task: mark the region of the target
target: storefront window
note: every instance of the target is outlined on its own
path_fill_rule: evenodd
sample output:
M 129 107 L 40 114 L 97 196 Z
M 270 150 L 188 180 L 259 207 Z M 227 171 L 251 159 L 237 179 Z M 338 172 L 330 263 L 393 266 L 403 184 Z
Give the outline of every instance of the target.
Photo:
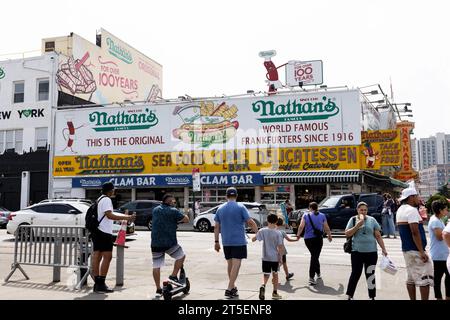
M 286 200 L 290 198 L 290 186 L 264 186 L 262 187 L 261 188 L 261 203 L 266 205 L 275 207 L 277 206 Z
M 311 202 L 315 202 L 320 203 L 326 196 L 326 185 L 295 185 L 295 209 L 300 209 L 307 208 Z
M 113 197 L 111 198 L 113 205 L 114 209 L 116 209 L 128 202 L 131 201 L 131 189 L 115 189 L 115 193 Z M 86 192 L 86 198 L 94 201 L 98 199 L 101 195 L 101 189 L 87 189 Z
M 149 188 L 145 189 L 136 189 L 136 200 L 157 200 L 161 201 L 164 194 L 168 193 L 174 196 L 177 202 L 177 208 L 181 209 L 184 205 L 184 188 Z
M 195 192 L 195 201 L 200 201 L 200 211 L 203 211 L 208 208 L 213 207 L 222 203 L 226 202 L 226 188 L 202 188 L 200 192 Z M 190 189 L 189 198 L 189 207 L 192 207 L 193 200 L 193 196 L 192 189 Z
M 199 192 L 195 192 L 195 201 L 200 201 L 200 211 L 204 211 L 204 210 L 226 202 L 226 190 L 228 187 L 215 187 L 211 188 L 204 188 Z M 255 188 L 244 188 L 240 187 L 242 188 L 237 188 L 238 194 L 237 201 L 242 202 L 255 202 Z M 193 197 L 192 193 L 192 189 L 190 189 L 189 202 L 189 206 L 192 207 Z

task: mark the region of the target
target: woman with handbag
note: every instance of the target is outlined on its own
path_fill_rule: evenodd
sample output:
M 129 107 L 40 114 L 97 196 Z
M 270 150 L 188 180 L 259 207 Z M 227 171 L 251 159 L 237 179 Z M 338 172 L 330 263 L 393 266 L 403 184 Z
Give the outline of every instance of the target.
M 390 235 L 393 235 L 394 239 L 396 238 L 394 220 L 395 203 L 390 194 L 386 192 L 383 196 L 384 200 L 382 212 L 382 230 L 385 238 L 390 238 Z
M 311 202 L 309 206 L 310 212 L 303 215 L 300 225 L 297 232 L 297 239 L 300 239 L 303 230 L 305 230 L 304 237 L 305 244 L 310 252 L 311 255 L 309 273 L 309 285 L 316 285 L 318 280 L 322 279 L 321 276 L 319 259 L 323 243 L 323 235 L 325 230 L 330 243 L 332 240 L 331 232 L 326 219 L 326 216 L 318 211 L 318 204 L 315 202 Z M 315 274 L 318 277 L 315 279 Z
M 378 258 L 377 249 L 377 243 L 381 247 L 383 256 L 387 256 L 387 252 L 380 232 L 381 229 L 377 221 L 372 217 L 367 215 L 368 211 L 368 205 L 364 202 L 359 202 L 357 206 L 357 216 L 352 217 L 347 224 L 345 232 L 346 237 L 352 237 L 351 265 L 352 269 L 348 284 L 346 293 L 349 300 L 352 300 L 364 266 L 365 275 L 367 282 L 369 298 L 374 300 L 376 295 L 375 274 L 376 266 Z

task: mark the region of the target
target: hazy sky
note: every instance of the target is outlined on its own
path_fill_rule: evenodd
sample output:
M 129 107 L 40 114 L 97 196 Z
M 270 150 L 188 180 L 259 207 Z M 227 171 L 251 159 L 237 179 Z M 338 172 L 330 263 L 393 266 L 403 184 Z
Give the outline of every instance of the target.
M 389 92 L 389 78 L 392 79 L 395 103 L 411 102 L 414 117 L 408 119 L 416 122 L 415 137 L 426 137 L 437 132 L 449 132 L 450 106 L 450 20 L 448 16 L 450 5 L 445 1 L 384 1 L 289 1 L 285 0 L 269 1 L 191 1 L 137 1 L 133 0 L 121 1 L 52 1 L 48 0 L 32 1 L 15 0 L 2 3 L 0 60 L 3 54 L 26 51 L 39 50 L 41 38 L 67 35 L 72 31 L 95 43 L 97 29 L 104 28 L 163 65 L 163 94 L 167 99 L 187 94 L 193 97 L 240 94 L 249 89 L 257 91 L 266 90 L 264 60 L 258 56 L 258 51 L 274 49 L 278 55 L 272 59 L 277 66 L 292 60 L 324 60 L 324 85 L 339 86 L 359 87 L 379 83 L 385 92 Z

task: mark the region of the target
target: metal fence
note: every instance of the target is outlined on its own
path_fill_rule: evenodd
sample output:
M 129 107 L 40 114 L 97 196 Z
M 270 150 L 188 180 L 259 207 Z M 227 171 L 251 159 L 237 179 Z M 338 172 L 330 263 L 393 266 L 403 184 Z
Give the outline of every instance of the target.
M 88 259 L 92 249 L 89 240 L 89 231 L 85 228 L 81 226 L 50 226 L 26 225 L 18 227 L 15 238 L 14 260 L 11 271 L 5 279 L 6 283 L 18 268 L 28 281 L 29 278 L 23 269 L 21 265 L 44 266 L 53 267 L 53 282 L 59 282 L 61 277 L 61 269 L 62 267 L 79 269 L 79 280 L 75 288 L 80 289 L 82 284 L 86 281 L 90 271 Z

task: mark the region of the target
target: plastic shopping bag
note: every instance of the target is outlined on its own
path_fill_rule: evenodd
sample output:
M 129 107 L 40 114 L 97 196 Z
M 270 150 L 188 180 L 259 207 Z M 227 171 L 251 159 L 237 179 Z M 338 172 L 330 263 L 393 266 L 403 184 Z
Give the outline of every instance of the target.
M 388 257 L 384 256 L 382 256 L 380 263 L 380 268 L 384 271 L 392 275 L 395 275 L 397 271 L 398 271 L 396 266 L 394 264 Z

